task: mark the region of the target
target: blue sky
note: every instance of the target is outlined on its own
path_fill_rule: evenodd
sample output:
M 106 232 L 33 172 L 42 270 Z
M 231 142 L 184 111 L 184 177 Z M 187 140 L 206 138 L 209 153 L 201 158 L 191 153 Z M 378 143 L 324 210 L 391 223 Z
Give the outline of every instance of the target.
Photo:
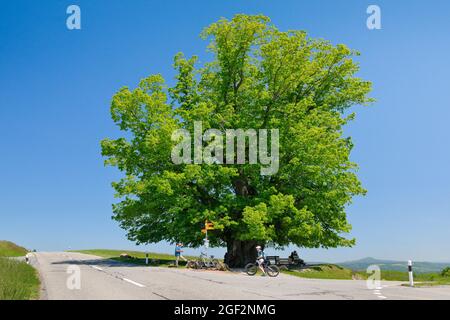
M 122 1 L 118 0 L 72 1 L 61 0 L 47 1 L 1 0 L 0 5 L 0 169 L 0 238 L 12 240 L 27 247 L 42 250 L 64 250 L 70 248 L 135 248 L 115 222 L 111 220 L 111 204 L 115 201 L 110 183 L 121 175 L 113 168 L 104 168 L 99 146 L 101 138 L 118 136 L 110 117 L 109 100 L 121 86 L 135 86 L 141 78 L 153 73 L 161 73 L 169 83 L 173 82 L 172 57 L 181 50 L 187 55 L 197 54 L 204 62 L 206 43 L 197 36 L 204 27 L 222 17 L 232 17 L 235 13 L 266 14 L 281 30 L 300 29 L 308 31 L 310 35 L 345 44 L 360 51 L 361 76 L 373 82 L 376 103 L 369 107 L 355 107 L 358 117 L 346 130 L 356 144 L 351 158 L 360 165 L 359 175 L 369 192 L 366 197 L 356 199 L 347 212 L 358 244 L 353 248 L 302 250 L 302 256 L 311 261 L 343 261 L 369 256 L 380 258 L 449 261 L 450 225 L 450 147 L 450 130 L 448 124 L 450 113 L 449 76 L 450 28 L 448 21 L 450 1 L 270 1 L 266 0 L 226 1 Z M 82 30 L 69 31 L 66 27 L 66 8 L 71 4 L 80 5 L 82 13 Z M 380 5 L 382 13 L 382 30 L 368 30 L 366 8 L 371 4 Z M 173 248 L 162 243 L 140 248 L 163 252 Z

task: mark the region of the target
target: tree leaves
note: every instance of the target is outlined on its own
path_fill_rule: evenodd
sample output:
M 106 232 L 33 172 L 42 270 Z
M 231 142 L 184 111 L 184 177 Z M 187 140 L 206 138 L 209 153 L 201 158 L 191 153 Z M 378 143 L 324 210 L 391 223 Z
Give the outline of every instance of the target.
M 345 235 L 351 228 L 347 221 L 345 210 L 354 196 L 366 194 L 355 173 L 357 166 L 350 161 L 351 138 L 343 136 L 343 126 L 355 117 L 346 111 L 352 106 L 368 104 L 373 101 L 368 96 L 372 84 L 355 76 L 359 68 L 354 58 L 358 53 L 341 44 L 334 45 L 325 40 L 309 38 L 305 31 L 280 31 L 264 16 L 236 15 L 232 20 L 222 19 L 203 30 L 202 37 L 210 40 L 209 49 L 213 54 L 214 60 L 199 66 L 197 57 L 186 58 L 181 52 L 175 56 L 174 67 L 177 72 L 174 85 L 168 89 L 161 75 L 153 75 L 142 80 L 135 90 L 124 87 L 114 95 L 111 104 L 111 118 L 124 133 L 119 139 L 104 139 L 101 144 L 105 164 L 115 166 L 125 173 L 125 178 L 113 184 L 120 202 L 113 206 L 114 217 L 127 232 L 129 239 L 141 243 L 167 241 L 181 241 L 194 247 L 202 244 L 201 225 L 207 219 L 214 223 L 217 229 L 209 234 L 212 246 L 222 245 L 234 240 L 253 241 L 281 246 L 292 243 L 304 247 L 332 247 L 353 245 L 355 241 L 346 239 Z M 260 176 L 260 164 L 229 165 L 208 164 L 174 164 L 171 160 L 171 151 L 175 144 L 170 137 L 176 129 L 185 129 L 192 133 L 194 121 L 202 121 L 203 129 L 280 129 L 280 169 L 274 176 Z

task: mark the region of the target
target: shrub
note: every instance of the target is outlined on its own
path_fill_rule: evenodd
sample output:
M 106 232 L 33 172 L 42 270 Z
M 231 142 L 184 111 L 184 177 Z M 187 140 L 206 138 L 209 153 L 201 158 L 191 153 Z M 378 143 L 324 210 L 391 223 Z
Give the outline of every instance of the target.
M 443 269 L 441 273 L 441 276 L 446 277 L 450 277 L 450 267 L 447 267 Z

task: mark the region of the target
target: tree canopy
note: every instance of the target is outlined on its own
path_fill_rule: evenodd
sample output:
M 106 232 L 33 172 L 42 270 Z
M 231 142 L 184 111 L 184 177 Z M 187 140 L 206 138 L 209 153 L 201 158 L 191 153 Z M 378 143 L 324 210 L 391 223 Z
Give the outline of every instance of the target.
M 345 211 L 354 196 L 363 195 L 365 191 L 356 175 L 357 165 L 349 160 L 353 141 L 343 133 L 343 126 L 355 117 L 348 109 L 356 105 L 365 105 L 373 101 L 368 96 L 372 84 L 356 76 L 359 68 L 353 58 L 359 54 L 342 44 L 334 45 L 328 41 L 309 37 L 305 31 L 279 31 L 266 16 L 239 14 L 230 20 L 222 19 L 206 28 L 201 34 L 202 38 L 209 41 L 208 49 L 214 58 L 200 66 L 196 56 L 188 58 L 179 52 L 174 59 L 174 67 L 177 71 L 175 84 L 169 88 L 161 75 L 152 75 L 142 80 L 135 89 L 122 88 L 114 95 L 111 105 L 112 119 L 124 133 L 119 139 L 104 139 L 101 143 L 102 155 L 106 157 L 106 164 L 115 166 L 125 173 L 123 179 L 112 184 L 120 201 L 113 205 L 114 217 L 127 232 L 129 239 L 141 244 L 165 240 L 171 242 L 181 241 L 190 246 L 202 245 L 201 226 L 206 219 L 214 223 L 216 230 L 210 233 L 210 241 L 213 246 L 226 246 L 236 265 L 241 264 L 251 256 L 251 247 L 256 243 L 281 247 L 292 244 L 302 247 L 323 247 L 352 246 L 355 240 L 345 236 L 351 229 Z M 179 128 L 193 131 L 194 121 L 202 121 L 204 130 L 212 128 L 279 129 L 279 169 L 276 174 L 265 176 L 260 173 L 261 164 L 174 164 L 171 159 L 171 152 L 177 142 L 171 139 L 172 133 Z

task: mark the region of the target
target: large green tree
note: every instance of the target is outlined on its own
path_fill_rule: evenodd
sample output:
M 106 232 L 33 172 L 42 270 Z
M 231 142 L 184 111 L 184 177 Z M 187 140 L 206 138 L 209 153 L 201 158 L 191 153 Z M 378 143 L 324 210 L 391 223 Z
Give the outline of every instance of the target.
M 150 243 L 165 240 L 170 242 L 181 241 L 190 246 L 201 246 L 204 235 L 200 232 L 203 222 L 207 219 L 215 224 L 216 230 L 209 234 L 212 246 L 227 246 L 226 260 L 232 267 L 241 265 L 255 258 L 254 246 L 258 244 L 281 247 L 293 244 L 302 247 L 325 247 L 352 246 L 355 240 L 344 237 L 352 229 L 346 218 L 346 209 L 353 197 L 365 193 L 355 173 L 357 166 L 349 158 L 352 147 L 351 138 L 343 136 L 343 126 L 354 117 L 348 110 L 352 106 L 370 104 L 371 83 L 356 77 L 358 66 L 353 59 L 358 53 L 341 44 L 335 46 L 326 40 L 309 38 L 304 31 L 281 32 L 264 16 L 236 15 L 232 20 L 222 19 L 206 28 L 201 35 L 210 42 L 208 48 L 213 57 L 211 61 L 198 66 L 197 57 L 186 58 L 182 53 L 175 55 L 174 66 L 177 72 L 175 85 L 168 87 L 161 75 L 152 75 L 141 81 L 136 89 L 123 88 L 113 96 L 111 107 L 112 119 L 124 133 L 122 138 L 103 140 L 101 144 L 106 163 L 124 171 L 124 178 L 112 184 L 120 201 L 113 205 L 114 217 L 128 233 L 128 238 L 138 243 Z M 194 121 L 202 121 L 204 130 L 211 128 L 222 130 L 229 128 L 280 129 L 279 172 L 266 176 L 260 174 L 261 164 L 173 164 L 170 153 L 177 142 L 170 138 L 175 130 L 183 128 L 192 132 Z

